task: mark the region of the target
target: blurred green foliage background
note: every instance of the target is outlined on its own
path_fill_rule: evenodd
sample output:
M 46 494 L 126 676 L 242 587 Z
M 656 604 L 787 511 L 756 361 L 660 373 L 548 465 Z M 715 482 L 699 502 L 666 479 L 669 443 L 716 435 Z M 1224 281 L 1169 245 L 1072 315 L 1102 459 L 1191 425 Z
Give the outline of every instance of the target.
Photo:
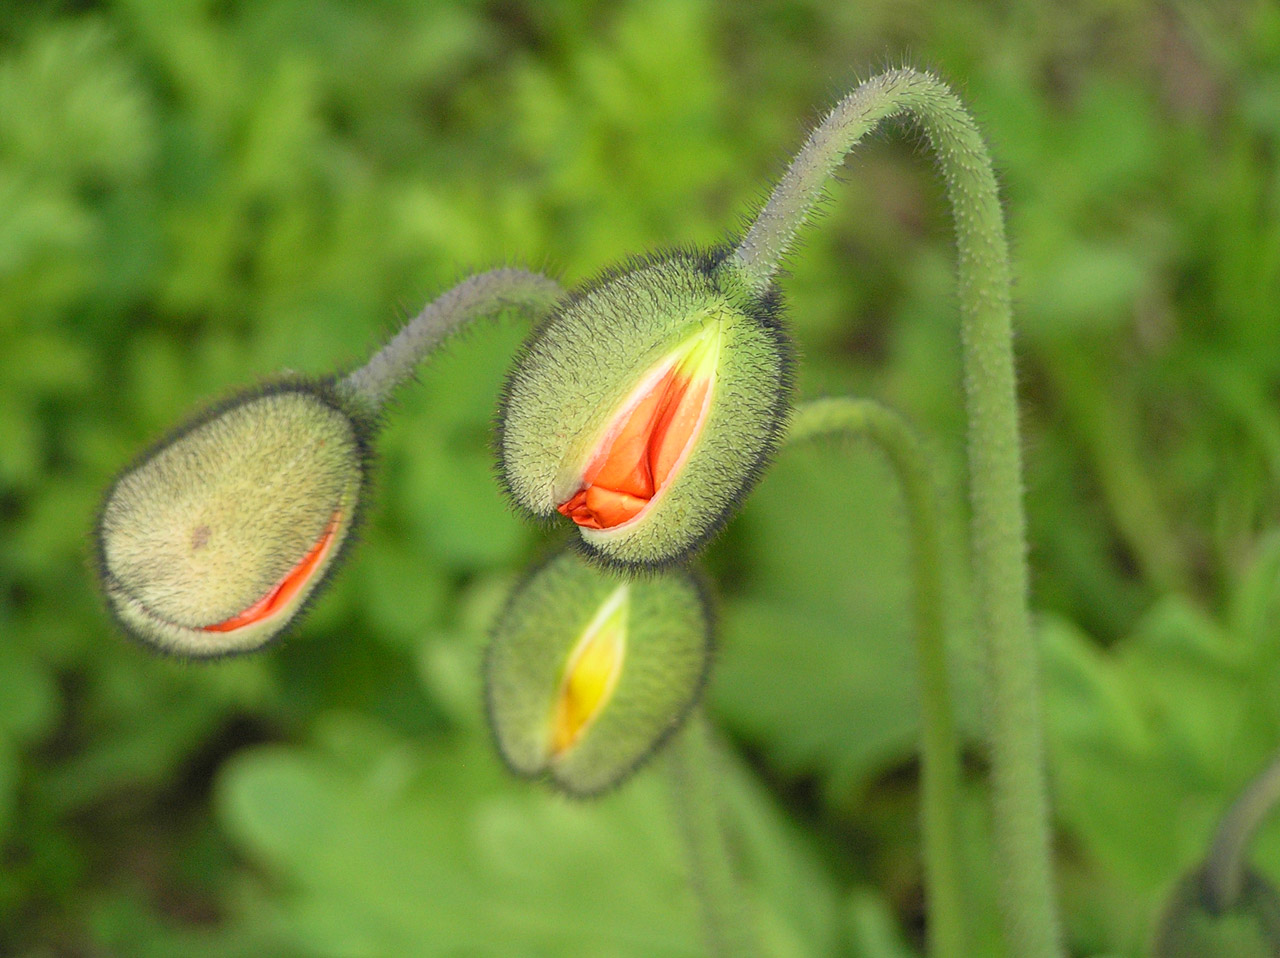
M 938 70 L 971 102 L 1001 168 L 1014 247 L 1034 597 L 1040 634 L 1062 897 L 1073 955 L 1140 955 L 1162 896 L 1202 852 L 1216 816 L 1280 741 L 1280 6 L 1266 0 L 1232 2 L 880 0 L 639 0 L 604 4 L 502 0 L 119 0 L 99 2 L 0 3 L 0 954 L 19 956 L 689 956 L 701 949 L 662 780 L 650 772 L 602 801 L 575 806 L 501 773 L 483 726 L 477 665 L 487 623 L 516 575 L 548 539 L 509 513 L 494 483 L 488 441 L 497 387 L 522 328 L 492 323 L 455 342 L 404 393 L 382 438 L 377 499 L 355 559 L 290 640 L 259 657 L 194 667 L 158 660 L 115 635 L 93 591 L 85 541 L 102 488 L 139 449 L 205 400 L 284 369 L 319 373 L 354 364 L 416 306 L 470 271 L 516 261 L 576 282 L 629 254 L 672 243 L 714 244 L 738 227 L 826 104 L 876 69 L 905 62 Z M 728 743 L 724 782 L 760 933 L 775 955 L 913 956 L 922 945 L 914 684 L 905 610 L 904 524 L 889 471 L 867 447 L 787 451 L 707 560 L 723 591 L 721 650 L 708 704 Z M 876 395 L 909 415 L 936 454 L 956 568 L 964 568 L 963 435 L 949 221 L 929 157 L 901 126 L 861 149 L 783 283 L 802 354 L 801 395 Z M 962 570 L 954 576 L 955 667 L 969 743 L 971 905 L 996 956 L 982 771 L 980 674 Z M 1267 829 L 1255 853 L 1259 869 L 1280 880 L 1280 827 Z

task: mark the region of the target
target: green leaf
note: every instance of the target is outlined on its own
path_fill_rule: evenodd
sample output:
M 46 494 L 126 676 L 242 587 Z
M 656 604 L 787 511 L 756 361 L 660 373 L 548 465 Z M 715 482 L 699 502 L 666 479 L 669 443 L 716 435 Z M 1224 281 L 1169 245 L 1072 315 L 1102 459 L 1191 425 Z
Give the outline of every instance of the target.
M 1067 880 L 1075 909 L 1095 923 L 1092 933 L 1104 941 L 1135 947 L 1148 937 L 1158 905 L 1174 878 L 1203 858 L 1214 826 L 1238 792 L 1267 760 L 1280 735 L 1275 702 L 1278 669 L 1273 642 L 1252 641 L 1232 633 L 1186 600 L 1171 597 L 1152 608 L 1130 636 L 1106 652 L 1075 627 L 1050 617 L 1041 626 L 1047 732 L 1056 812 L 1077 850 L 1083 871 Z M 1272 601 L 1254 573 L 1244 577 L 1234 602 L 1240 624 L 1252 623 L 1254 610 Z M 1265 876 L 1280 874 L 1280 832 L 1270 826 L 1259 833 L 1254 859 Z M 1275 589 L 1274 558 L 1265 549 L 1257 564 Z
M 320 956 L 436 955 L 443 951 L 480 955 L 699 955 L 697 916 L 685 888 L 684 867 L 661 778 L 652 773 L 594 803 L 567 803 L 540 788 L 514 784 L 502 774 L 483 740 L 464 737 L 430 750 L 387 741 L 385 735 L 348 730 L 345 747 L 363 755 L 360 768 L 310 748 L 264 748 L 240 756 L 223 772 L 217 797 L 222 817 L 237 842 L 291 890 L 282 903 L 294 945 Z M 834 929 L 833 897 L 824 879 L 753 785 L 737 768 L 724 784 L 733 826 L 753 875 L 763 922 L 793 944 L 790 954 L 827 954 Z
M 918 749 L 919 719 L 916 654 L 911 633 L 907 561 L 907 527 L 893 473 L 874 446 L 860 443 L 786 449 L 743 514 L 749 561 L 759 576 L 744 584 L 746 595 L 724 601 L 720 660 L 711 687 L 712 703 L 737 732 L 766 746 L 771 757 L 790 773 L 818 773 L 834 794 L 861 787 L 874 775 L 911 759 Z M 953 698 L 966 728 L 976 729 L 973 665 L 979 650 L 964 646 L 958 631 L 953 637 Z

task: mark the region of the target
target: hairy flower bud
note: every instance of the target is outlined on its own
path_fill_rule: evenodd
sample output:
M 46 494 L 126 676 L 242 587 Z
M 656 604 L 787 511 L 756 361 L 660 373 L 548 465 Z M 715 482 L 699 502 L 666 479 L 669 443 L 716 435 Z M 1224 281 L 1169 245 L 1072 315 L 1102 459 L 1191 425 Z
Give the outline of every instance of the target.
M 690 575 L 682 570 L 634 580 L 623 579 L 600 570 L 567 552 L 539 569 L 516 590 L 496 625 L 485 665 L 489 717 L 499 749 L 510 768 L 524 776 L 543 776 L 571 795 L 590 795 L 612 787 L 629 775 L 678 728 L 702 690 L 710 660 L 710 616 L 702 593 Z
M 194 659 L 256 650 L 281 633 L 333 569 L 348 543 L 366 478 L 368 425 L 350 412 L 330 384 L 288 380 L 244 393 L 210 410 L 149 451 L 109 488 L 94 531 L 99 575 L 110 609 L 127 632 L 152 648 Z
M 779 440 L 790 394 L 790 346 L 779 325 L 776 292 L 757 297 L 722 268 L 721 256 L 677 252 L 642 261 L 623 272 L 609 274 L 579 291 L 533 332 L 506 381 L 500 417 L 499 450 L 504 481 L 517 505 L 537 516 L 565 515 L 575 522 L 589 551 L 609 563 L 624 566 L 655 566 L 681 561 L 716 532 L 757 477 Z

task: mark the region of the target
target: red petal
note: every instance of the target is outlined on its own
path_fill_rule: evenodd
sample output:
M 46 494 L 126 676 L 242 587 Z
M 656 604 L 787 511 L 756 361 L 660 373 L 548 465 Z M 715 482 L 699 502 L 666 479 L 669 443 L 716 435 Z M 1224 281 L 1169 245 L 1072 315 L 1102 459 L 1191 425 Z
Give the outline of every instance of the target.
M 610 443 L 596 456 L 584 477 L 585 482 L 606 487 L 647 499 L 652 497 L 655 490 L 648 452 L 655 421 L 661 414 L 669 388 L 675 374 L 673 370 L 669 370 L 634 407 Z
M 660 488 L 665 484 L 674 466 L 692 439 L 702 415 L 710 384 L 710 378 L 702 377 L 696 383 L 686 378 L 676 384 L 665 410 L 654 428 L 650 446 L 650 461 L 654 484 Z
M 601 529 L 616 527 L 636 516 L 666 483 L 679 459 L 692 441 L 702 419 L 711 385 L 711 375 L 690 376 L 684 363 L 676 361 L 629 412 L 592 459 L 584 473 L 582 486 L 557 509 L 582 527 Z
M 592 519 L 598 524 L 595 528 L 611 528 L 629 520 L 639 513 L 650 502 L 650 497 L 639 497 L 605 487 L 593 485 L 586 489 L 586 505 Z
M 274 614 L 294 598 L 303 585 L 317 569 L 331 545 L 339 523 L 341 512 L 335 512 L 327 528 L 318 541 L 299 563 L 282 578 L 279 583 L 262 598 L 240 613 L 222 622 L 203 627 L 202 632 L 229 632 L 261 621 Z

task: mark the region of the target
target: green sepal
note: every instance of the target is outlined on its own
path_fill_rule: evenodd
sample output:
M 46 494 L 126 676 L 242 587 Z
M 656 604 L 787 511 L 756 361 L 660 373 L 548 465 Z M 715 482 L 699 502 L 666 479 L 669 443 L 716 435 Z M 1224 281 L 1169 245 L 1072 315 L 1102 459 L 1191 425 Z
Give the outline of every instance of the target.
M 107 491 L 94 528 L 94 564 L 110 611 L 128 635 L 151 649 L 193 660 L 256 651 L 278 637 L 316 596 L 344 556 L 358 522 L 370 464 L 371 422 L 326 380 L 287 379 L 246 390 L 202 412 L 149 449 L 115 479 Z M 313 550 L 320 558 L 274 615 L 228 631 L 210 631 L 267 598 Z
M 682 562 L 719 531 L 762 472 L 779 443 L 790 408 L 793 348 L 781 325 L 777 288 L 756 296 L 723 263 L 724 254 L 675 251 L 637 260 L 582 287 L 532 332 L 507 377 L 500 406 L 498 448 L 502 481 L 517 507 L 536 517 L 550 517 L 576 491 L 583 467 L 638 384 L 672 352 L 712 326 L 718 331 L 721 345 L 707 417 L 682 467 L 642 513 L 615 529 L 580 529 L 587 554 L 621 568 L 659 567 Z
M 585 797 L 612 788 L 626 779 L 678 729 L 701 694 L 710 665 L 712 621 L 709 607 L 699 583 L 684 568 L 638 578 L 626 578 L 601 569 L 572 552 L 564 552 L 536 570 L 517 587 L 495 625 L 485 664 L 486 703 L 491 727 L 502 758 L 515 773 L 527 777 L 541 777 L 568 794 Z M 603 618 L 626 633 L 620 674 L 610 696 L 572 746 L 556 754 L 553 727 L 568 665 L 588 629 Z

